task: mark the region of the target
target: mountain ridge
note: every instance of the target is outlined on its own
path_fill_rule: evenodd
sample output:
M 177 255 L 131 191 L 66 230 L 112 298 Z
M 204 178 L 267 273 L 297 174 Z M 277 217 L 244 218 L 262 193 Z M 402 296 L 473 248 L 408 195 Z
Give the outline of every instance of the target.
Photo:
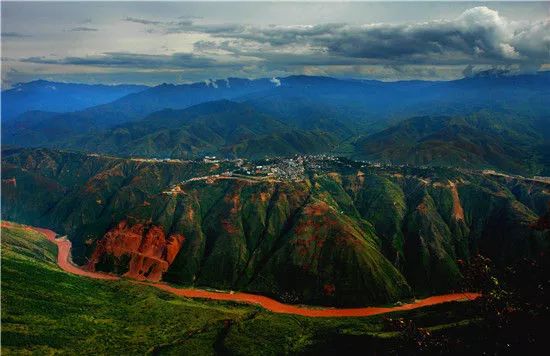
M 2 175 L 11 179 L 2 181 L 3 217 L 24 223 L 45 226 L 69 235 L 73 244 L 74 260 L 92 269 L 123 274 L 129 271 L 136 277 L 158 276 L 163 269 L 162 280 L 177 284 L 250 291 L 283 300 L 334 306 L 353 306 L 394 301 L 412 293 L 419 296 L 453 290 L 462 279 L 458 263 L 480 253 L 490 257 L 500 266 L 548 249 L 548 231 L 535 228 L 547 209 L 548 183 L 529 182 L 465 170 L 389 166 L 380 168 L 353 161 L 312 156 L 272 162 L 244 162 L 245 166 L 288 170 L 291 177 L 280 176 L 225 174 L 242 170 L 237 160 L 220 162 L 132 160 L 39 149 L 3 151 Z M 165 256 L 156 252 L 165 240 L 171 252 Z
M 548 142 L 548 117 L 545 103 L 550 97 L 550 74 L 544 72 L 534 75 L 472 77 L 448 82 L 428 82 L 416 81 L 390 82 L 346 80 L 327 77 L 291 76 L 275 80 L 265 78 L 253 80 L 235 78 L 180 85 L 165 84 L 128 95 L 115 101 L 78 112 L 57 114 L 35 111 L 21 115 L 19 120 L 6 125 L 2 131 L 3 142 L 13 146 L 69 148 L 98 152 L 155 157 L 189 158 L 209 154 L 255 158 L 269 156 L 336 152 L 340 155 L 364 159 L 394 159 L 398 162 L 497 169 L 515 173 L 547 175 L 550 171 L 548 164 L 550 158 L 543 152 Z M 392 155 L 371 153 L 364 144 L 375 139 L 377 134 L 416 116 L 437 117 L 442 116 L 451 117 L 452 125 L 437 132 L 427 126 L 424 133 L 418 133 L 417 151 L 409 158 L 403 153 Z M 232 124 L 240 121 L 239 115 L 230 116 L 221 109 L 193 125 L 177 127 L 167 121 L 180 122 L 177 116 L 189 116 L 192 111 L 222 104 L 223 100 L 229 100 L 249 108 L 246 114 L 250 117 L 231 138 L 218 133 L 232 131 Z M 155 127 L 150 118 L 158 118 L 166 127 Z M 266 124 L 266 129 L 259 130 L 252 117 Z M 141 133 L 137 140 L 128 133 L 129 127 L 131 132 L 146 131 L 147 135 Z M 209 128 L 209 119 L 217 129 Z M 391 145 L 380 150 L 394 150 Z M 163 145 L 159 141 L 170 142 Z
M 131 93 L 147 89 L 149 87 L 144 85 L 122 84 L 113 85 L 99 84 L 87 84 L 56 82 L 44 80 L 37 80 L 25 83 L 18 83 L 9 89 L 1 91 L 2 103 L 2 118 L 4 122 L 14 120 L 20 115 L 32 110 L 36 111 L 65 112 L 80 110 L 97 105 L 107 103 L 127 95 Z

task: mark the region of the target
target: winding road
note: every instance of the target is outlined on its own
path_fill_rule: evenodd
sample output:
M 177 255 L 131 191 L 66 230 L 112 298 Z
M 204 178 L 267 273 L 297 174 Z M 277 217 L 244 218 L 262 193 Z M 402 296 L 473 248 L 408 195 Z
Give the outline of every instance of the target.
M 448 302 L 473 300 L 479 297 L 479 293 L 458 293 L 434 296 L 393 307 L 335 308 L 317 308 L 284 304 L 264 296 L 238 292 L 216 292 L 199 289 L 187 288 L 177 288 L 164 283 L 152 283 L 140 281 L 135 281 L 135 283 L 151 286 L 172 294 L 185 297 L 237 302 L 258 305 L 271 312 L 304 316 L 309 317 L 363 317 L 392 312 L 414 309 Z M 104 273 L 93 272 L 84 270 L 72 263 L 71 256 L 71 243 L 66 237 L 56 238 L 57 234 L 53 231 L 41 228 L 31 227 L 32 229 L 45 235 L 47 239 L 56 244 L 58 248 L 57 263 L 61 269 L 69 273 L 86 277 L 105 280 L 118 280 L 120 277 Z

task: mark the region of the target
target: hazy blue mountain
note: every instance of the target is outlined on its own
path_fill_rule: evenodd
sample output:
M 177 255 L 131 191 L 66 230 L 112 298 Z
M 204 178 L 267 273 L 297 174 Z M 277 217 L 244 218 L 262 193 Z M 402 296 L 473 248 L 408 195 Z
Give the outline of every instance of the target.
M 290 118 L 299 122 L 303 122 L 315 118 L 330 118 L 356 129 L 366 128 L 370 130 L 388 127 L 389 121 L 424 115 L 461 115 L 486 110 L 538 115 L 546 112 L 546 103 L 550 101 L 550 73 L 542 72 L 535 75 L 500 76 L 485 74 L 453 81 L 410 81 L 384 82 L 368 80 L 340 80 L 332 78 L 320 77 L 295 76 L 281 79 L 281 86 L 241 98 L 264 111 L 283 118 Z
M 2 99 L 2 121 L 13 119 L 26 111 L 39 111 L 66 112 L 80 110 L 93 106 L 110 102 L 126 95 L 144 90 L 149 87 L 142 85 L 96 85 L 65 83 L 54 82 L 41 80 L 18 84 L 8 90 L 2 91 L 1 95 Z
M 275 86 L 270 80 L 266 79 L 253 80 L 232 78 L 225 80 L 178 85 L 164 84 L 138 92 L 130 94 L 106 104 L 98 105 L 79 111 L 63 113 L 53 116 L 48 121 L 41 121 L 33 125 L 26 125 L 25 130 L 8 130 L 2 134 L 5 142 L 27 145 L 40 145 L 60 139 L 66 139 L 68 135 L 74 135 L 115 126 L 127 122 L 141 119 L 153 112 L 168 108 L 173 109 L 181 109 L 204 102 L 223 99 L 229 99 Z M 32 138 L 27 140 L 30 135 L 34 137 L 36 132 L 47 132 L 51 134 L 38 140 Z M 27 116 L 20 120 L 38 121 L 31 117 Z
M 72 148 L 113 153 L 180 156 L 186 157 L 207 152 L 220 152 L 230 155 L 256 156 L 301 153 L 325 152 L 419 164 L 453 164 L 457 162 L 464 166 L 492 166 L 510 171 L 537 172 L 545 171 L 547 155 L 543 152 L 548 143 L 543 133 L 548 131 L 546 102 L 550 102 L 550 73 L 542 72 L 535 75 L 507 75 L 488 73 L 453 81 L 415 81 L 385 82 L 369 80 L 348 80 L 325 77 L 293 76 L 277 79 L 231 79 L 181 85 L 161 85 L 128 95 L 109 103 L 70 113 L 58 114 L 31 112 L 21 116 L 16 123 L 5 126 L 2 134 L 4 143 L 20 146 L 42 146 Z M 430 125 L 409 132 L 409 122 L 395 131 L 383 131 L 378 138 L 372 135 L 410 118 L 419 116 L 452 118 L 440 128 Z M 460 120 L 479 113 L 486 118 L 474 123 L 457 124 Z M 234 130 L 233 124 L 240 128 L 239 135 L 225 136 L 215 130 Z M 237 113 L 223 106 L 234 108 L 236 101 L 245 104 L 246 110 Z M 266 123 L 265 127 L 258 131 L 258 123 Z M 232 100 L 231 104 L 218 100 Z M 267 116 L 273 121 L 265 122 Z

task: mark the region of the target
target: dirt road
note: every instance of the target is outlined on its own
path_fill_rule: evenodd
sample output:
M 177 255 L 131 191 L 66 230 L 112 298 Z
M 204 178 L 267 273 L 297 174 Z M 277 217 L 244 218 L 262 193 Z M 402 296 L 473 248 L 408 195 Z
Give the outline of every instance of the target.
M 177 288 L 164 283 L 152 283 L 137 281 L 135 283 L 151 286 L 182 297 L 229 301 L 258 305 L 272 312 L 305 316 L 310 317 L 362 317 L 398 311 L 408 310 L 447 302 L 472 300 L 480 296 L 478 293 L 459 293 L 434 296 L 398 306 L 390 307 L 339 308 L 317 308 L 284 304 L 264 296 L 238 292 L 216 292 L 199 289 L 185 288 Z M 51 230 L 33 227 L 34 230 L 43 234 L 58 247 L 58 255 L 57 262 L 60 268 L 69 273 L 92 278 L 108 280 L 118 280 L 120 277 L 102 273 L 86 271 L 73 264 L 71 260 L 71 242 L 64 237 L 56 239 L 56 233 Z

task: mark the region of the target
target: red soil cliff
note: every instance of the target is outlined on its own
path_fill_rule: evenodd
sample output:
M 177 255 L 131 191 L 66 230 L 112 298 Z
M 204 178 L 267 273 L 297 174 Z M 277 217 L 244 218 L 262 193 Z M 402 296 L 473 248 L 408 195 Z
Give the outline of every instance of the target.
M 104 236 L 98 243 L 87 266 L 88 269 L 95 270 L 96 264 L 109 255 L 113 257 L 122 264 L 126 260 L 121 257 L 129 257 L 128 270 L 124 275 L 131 278 L 140 279 L 146 279 L 152 281 L 160 281 L 163 273 L 166 272 L 181 248 L 185 240 L 184 236 L 179 234 L 172 234 L 167 237 L 163 229 L 158 226 L 149 226 L 142 224 L 128 225 L 127 221 L 123 220 L 119 224 L 104 235 Z
M 198 289 L 178 288 L 162 283 L 145 284 L 173 294 L 189 298 L 200 298 L 238 302 L 259 305 L 266 309 L 276 313 L 292 314 L 313 317 L 362 317 L 392 312 L 402 310 L 409 310 L 431 305 L 454 301 L 474 300 L 481 295 L 477 293 L 459 293 L 435 296 L 394 307 L 380 307 L 346 308 L 341 309 L 335 308 L 322 309 L 318 308 L 309 308 L 301 306 L 283 304 L 277 301 L 264 296 L 237 292 L 215 292 Z M 84 271 L 70 262 L 71 250 L 71 243 L 67 238 L 56 239 L 56 233 L 50 230 L 33 227 L 25 227 L 29 229 L 33 229 L 44 234 L 47 238 L 58 246 L 58 264 L 64 271 L 75 274 L 92 278 L 117 280 L 117 277 L 105 274 Z M 332 285 L 325 285 L 325 293 L 332 293 L 334 290 Z M 2 221 L 2 226 L 14 226 L 10 223 Z M 126 222 L 121 222 L 119 226 L 124 226 L 120 229 L 126 228 Z M 179 235 L 183 243 L 183 236 Z

